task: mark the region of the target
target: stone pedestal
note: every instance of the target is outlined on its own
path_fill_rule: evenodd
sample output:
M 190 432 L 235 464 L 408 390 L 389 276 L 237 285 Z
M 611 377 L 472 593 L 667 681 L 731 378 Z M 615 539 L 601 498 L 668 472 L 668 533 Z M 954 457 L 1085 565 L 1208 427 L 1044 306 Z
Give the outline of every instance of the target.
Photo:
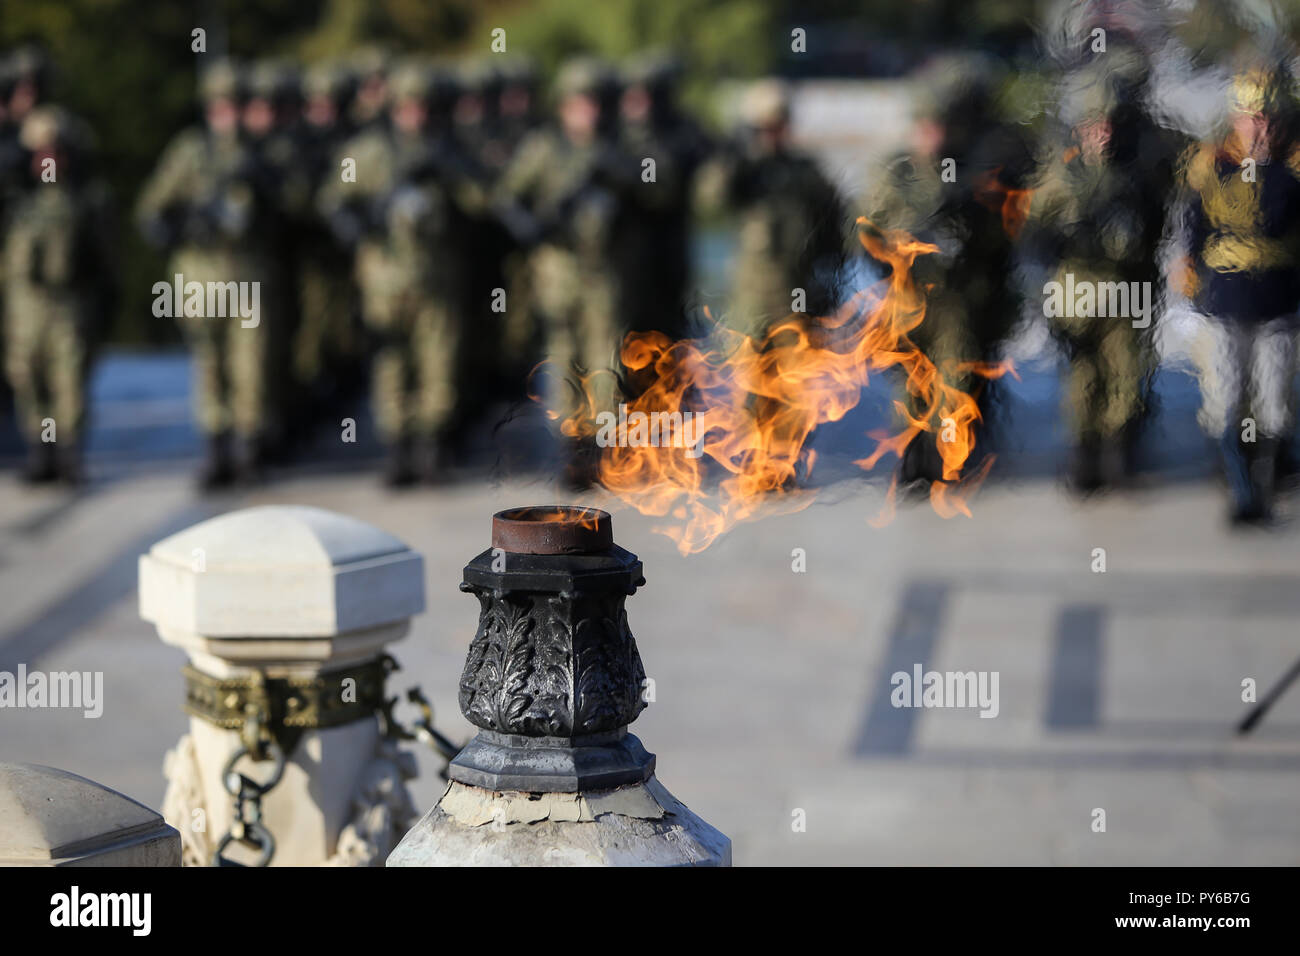
M 177 831 L 165 823 L 161 815 L 130 798 L 86 778 L 65 771 L 39 765 L 0 763 L 0 866 L 179 866 L 181 862 L 181 838 Z
M 677 801 L 654 777 L 655 759 L 626 728 L 644 708 L 644 670 L 623 602 L 645 583 L 639 559 L 613 543 L 610 515 L 597 510 L 550 506 L 509 510 L 494 516 L 492 546 L 468 564 L 461 588 L 480 599 L 481 613 L 461 681 L 460 706 L 467 719 L 481 730 L 449 765 L 451 783 L 436 807 L 411 830 L 388 858 L 388 866 L 485 865 L 730 865 L 730 840 Z
M 163 812 L 185 837 L 186 864 L 209 864 L 217 844 L 235 820 L 235 805 L 222 772 L 234 753 L 249 740 L 249 716 L 258 714 L 287 757 L 282 778 L 261 800 L 262 821 L 276 843 L 271 865 L 379 865 L 414 812 L 405 784 L 415 773 L 414 759 L 381 735 L 376 706 L 383 700 L 384 648 L 407 633 L 410 617 L 424 609 L 422 558 L 389 534 L 350 518 L 315 508 L 276 506 L 241 510 L 202 523 L 157 543 L 140 561 L 140 616 L 156 625 L 162 641 L 183 648 L 189 656 L 185 708 L 190 714 L 190 731 L 168 755 L 165 770 L 169 784 Z M 269 776 L 272 761 L 243 758 L 236 768 L 259 782 Z

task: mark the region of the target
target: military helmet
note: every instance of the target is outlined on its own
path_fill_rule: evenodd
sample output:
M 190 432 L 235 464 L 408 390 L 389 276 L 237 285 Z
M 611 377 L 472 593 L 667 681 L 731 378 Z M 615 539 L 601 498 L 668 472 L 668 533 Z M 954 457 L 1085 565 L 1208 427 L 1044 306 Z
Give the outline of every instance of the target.
M 34 108 L 24 119 L 19 130 L 19 142 L 28 151 L 38 151 L 56 146 L 81 152 L 89 151 L 94 146 L 94 137 L 89 125 L 61 107 L 54 105 L 43 105 Z
M 232 60 L 222 59 L 213 63 L 202 72 L 199 79 L 199 98 L 206 103 L 219 99 L 242 99 L 246 93 L 243 73 L 239 65 Z
M 392 69 L 393 59 L 390 53 L 384 48 L 372 44 L 358 48 L 349 56 L 349 65 L 359 79 L 376 74 L 386 74 Z
M 1249 63 L 1238 71 L 1232 79 L 1231 88 L 1232 107 L 1237 111 L 1253 113 L 1264 113 L 1274 116 L 1294 109 L 1296 96 L 1295 79 L 1288 66 L 1280 63 L 1267 64 Z
M 745 123 L 754 127 L 762 128 L 780 125 L 788 121 L 790 114 L 790 94 L 785 84 L 775 79 L 764 79 L 754 83 L 746 90 L 741 102 L 741 114 Z
M 11 80 L 15 81 L 25 78 L 35 79 L 39 86 L 47 83 L 50 77 L 52 63 L 48 55 L 43 47 L 35 43 L 28 43 L 15 48 L 8 57 L 8 66 Z
M 971 114 L 985 111 L 991 104 L 1003 72 L 995 60 L 983 54 L 975 53 L 942 54 L 931 59 L 912 75 L 914 109 L 917 116 L 945 123 L 955 119 L 970 118 Z
M 556 79 L 555 92 L 558 99 L 563 99 L 570 96 L 585 95 L 599 98 L 607 94 L 614 83 L 613 73 L 605 62 L 595 57 L 584 56 L 572 59 L 563 66 Z
M 683 70 L 681 60 L 670 53 L 657 51 L 634 58 L 628 63 L 623 72 L 624 82 L 628 85 L 641 85 L 653 90 L 667 90 L 675 86 L 680 80 Z
M 355 86 L 355 76 L 348 64 L 341 61 L 329 61 L 312 65 L 304 71 L 302 78 L 302 87 L 304 95 L 308 97 L 325 97 L 341 103 L 349 98 Z
M 1061 117 L 1072 125 L 1111 115 L 1116 109 L 1138 98 L 1145 80 L 1146 61 L 1135 48 L 1116 43 L 1106 55 L 1098 57 L 1067 76 L 1060 106 Z
M 297 67 L 289 61 L 280 59 L 257 60 L 248 71 L 246 85 L 247 95 L 276 102 L 297 99 L 301 94 L 301 80 Z
M 434 94 L 438 80 L 438 71 L 429 60 L 423 58 L 402 60 L 389 74 L 389 85 L 390 95 L 393 100 L 408 99 L 427 100 Z
M 477 57 L 462 61 L 456 65 L 456 76 L 461 93 L 475 93 L 486 96 L 490 94 L 502 84 L 502 73 L 490 59 L 483 57 Z
M 502 85 L 536 87 L 539 81 L 539 73 L 536 63 L 531 57 L 520 55 L 513 55 L 508 57 L 499 58 L 496 62 L 496 71 Z

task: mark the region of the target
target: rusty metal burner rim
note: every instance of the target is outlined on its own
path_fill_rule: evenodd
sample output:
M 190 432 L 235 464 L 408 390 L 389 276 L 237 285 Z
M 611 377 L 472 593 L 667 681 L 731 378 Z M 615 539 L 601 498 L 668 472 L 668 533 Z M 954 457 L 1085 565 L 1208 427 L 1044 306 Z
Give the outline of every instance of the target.
M 587 554 L 608 550 L 613 545 L 612 520 L 608 512 L 591 507 L 568 505 L 547 505 L 510 508 L 493 514 L 491 547 L 510 553 L 544 555 Z M 544 520 L 557 515 L 572 516 L 572 520 Z

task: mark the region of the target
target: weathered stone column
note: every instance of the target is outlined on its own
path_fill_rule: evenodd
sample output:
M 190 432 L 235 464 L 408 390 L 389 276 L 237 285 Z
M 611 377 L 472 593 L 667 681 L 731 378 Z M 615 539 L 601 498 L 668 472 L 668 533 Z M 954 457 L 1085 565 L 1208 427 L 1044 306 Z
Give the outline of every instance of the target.
M 422 558 L 394 537 L 360 521 L 316 508 L 271 506 L 233 512 L 199 524 L 155 544 L 139 563 L 141 617 L 155 624 L 163 641 L 187 651 L 185 705 L 191 728 L 167 756 L 164 816 L 182 832 L 186 865 L 209 865 L 224 836 L 232 836 L 221 856 L 252 864 L 270 836 L 275 843 L 270 865 L 379 865 L 415 814 L 405 782 L 415 775 L 414 758 L 381 733 L 385 675 L 391 665 L 384 648 L 408 633 L 410 617 L 424 610 Z M 283 754 L 283 774 L 259 800 L 244 803 L 242 825 L 236 811 L 240 774 L 258 786 L 275 777 L 278 754 Z
M 181 862 L 181 838 L 177 831 L 165 823 L 162 816 L 125 795 L 74 773 L 39 765 L 0 762 L 0 866 L 179 866 Z
M 486 865 L 730 865 L 730 841 L 673 797 L 654 777 L 655 759 L 626 728 L 644 708 L 642 663 L 623 604 L 644 582 L 638 557 L 613 544 L 611 516 L 599 510 L 553 506 L 507 510 L 493 517 L 492 546 L 466 565 L 462 589 L 477 596 L 482 608 L 461 681 L 460 709 L 480 732 L 450 764 L 451 783 L 437 805 L 406 836 L 388 858 L 388 866 Z

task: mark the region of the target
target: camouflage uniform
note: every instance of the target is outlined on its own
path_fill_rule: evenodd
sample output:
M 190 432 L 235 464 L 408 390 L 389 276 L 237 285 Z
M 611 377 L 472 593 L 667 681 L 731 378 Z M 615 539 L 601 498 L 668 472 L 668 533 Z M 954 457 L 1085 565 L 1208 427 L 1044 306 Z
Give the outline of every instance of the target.
M 19 142 L 20 128 L 27 112 L 43 103 L 50 89 L 51 65 L 43 48 L 29 43 L 0 58 L 0 245 L 2 245 L 8 216 L 30 185 L 27 154 Z M 6 404 L 9 396 L 7 384 L 0 391 L 0 405 Z M 4 270 L 0 263 L 0 294 L 3 294 Z
M 49 158 L 54 181 L 38 181 L 15 203 L 3 248 L 4 272 L 7 278 L 4 293 L 5 371 L 16 398 L 19 423 L 31 450 L 28 478 L 78 480 L 85 404 L 84 387 L 97 333 L 112 311 L 115 295 L 109 201 L 105 188 L 87 175 L 92 136 L 85 124 L 55 106 L 40 106 L 27 113 L 21 128 L 21 143 L 32 155 L 32 176 L 40 177 Z M 54 423 L 53 434 L 46 428 L 47 419 Z
M 244 87 L 246 95 L 241 121 L 243 136 L 266 183 L 275 226 L 270 249 L 274 285 L 263 291 L 262 307 L 277 320 L 269 324 L 265 332 L 266 367 L 276 373 L 268 375 L 266 397 L 268 412 L 262 438 L 263 451 L 269 455 L 284 455 L 295 441 L 303 440 L 310 401 L 305 389 L 309 383 L 298 378 L 294 349 L 306 310 L 299 297 L 305 241 L 313 202 L 313 158 L 298 120 L 302 88 L 296 66 L 286 60 L 270 59 L 255 62 L 247 71 Z M 277 297 L 272 301 L 266 297 L 272 292 Z
M 522 394 L 529 371 L 541 361 L 543 344 L 529 269 L 531 249 L 521 237 L 504 228 L 505 244 L 500 265 L 502 288 L 506 289 L 508 308 L 502 317 L 499 374 L 504 376 L 507 394 Z M 536 132 L 540 122 L 538 114 L 538 75 L 535 65 L 527 58 L 513 57 L 505 60 L 496 59 L 498 82 L 495 132 L 490 149 L 483 154 L 482 160 L 489 175 L 498 181 L 517 153 L 522 142 Z
M 508 338 L 505 331 L 515 312 L 526 312 L 525 297 L 515 300 L 508 285 L 506 268 L 516 244 L 499 218 L 486 206 L 470 218 L 464 239 L 469 269 L 465 286 L 465 320 L 472 333 L 465 337 L 461 425 L 469 424 L 498 396 L 512 392 L 511 398 L 522 397 L 525 369 L 520 369 L 525 345 L 516 326 Z M 501 78 L 490 57 L 468 61 L 458 70 L 459 88 L 454 114 L 455 139 L 480 170 L 487 188 L 492 189 L 510 160 L 509 145 L 501 128 L 498 111 Z M 498 289 L 506 291 L 505 312 L 500 311 Z
M 300 387 L 311 389 L 316 404 L 338 396 L 357 375 L 357 366 L 364 356 L 363 336 L 356 322 L 355 283 L 351 274 L 348 253 L 335 238 L 318 210 L 317 200 L 324 183 L 341 176 L 341 167 L 335 164 L 340 146 L 349 138 L 345 110 L 352 93 L 353 79 L 346 66 L 330 63 L 309 68 L 303 81 L 307 105 L 301 136 L 302 149 L 298 159 L 306 180 L 303 191 L 306 205 L 301 211 L 299 238 L 296 246 L 299 311 L 298 329 L 293 345 L 293 368 Z
M 373 410 L 377 424 L 392 453 L 387 478 L 391 484 L 406 484 L 418 476 L 431 480 L 439 476 L 444 465 L 445 440 L 457 409 L 463 287 L 467 267 L 461 243 L 465 228 L 465 210 L 481 199 L 463 158 L 450 138 L 450 86 L 445 72 L 423 62 L 403 65 L 392 77 L 393 119 L 387 128 L 374 127 L 343 147 L 342 153 L 356 162 L 356 182 L 329 180 L 320 197 L 321 209 L 340 238 L 356 248 L 355 268 L 361 295 L 363 321 L 379 340 L 372 368 Z M 420 117 L 404 123 L 398 119 L 420 111 Z
M 618 310 L 628 328 L 640 331 L 661 330 L 674 339 L 686 335 L 685 311 L 690 277 L 690 227 L 696 175 L 707 156 L 708 144 L 701 130 L 677 109 L 675 92 L 680 70 L 676 61 L 654 55 L 633 63 L 627 73 L 622 105 L 621 149 L 639 168 L 647 158 L 655 161 L 655 179 L 632 188 L 615 231 L 615 258 L 619 272 L 620 300 Z
M 700 188 L 701 201 L 708 206 L 726 206 L 740 211 L 731 307 L 723 320 L 736 330 L 761 339 L 770 324 L 792 314 L 796 289 L 804 289 L 807 314 L 825 314 L 837 304 L 837 273 L 844 260 L 846 215 L 835 187 L 822 174 L 813 159 L 786 146 L 790 104 L 785 88 L 774 81 L 765 81 L 751 88 L 745 99 L 744 113 L 754 135 L 746 146 L 724 153 L 703 172 Z
M 389 103 L 388 75 L 391 67 L 391 57 L 384 49 L 373 46 L 368 46 L 355 51 L 347 62 L 353 78 L 352 98 L 348 106 L 346 118 L 348 125 L 357 133 L 386 126 L 387 120 L 387 110 Z
M 283 317 L 272 313 L 276 300 L 273 265 L 277 246 L 271 176 L 239 133 L 237 113 L 234 128 L 219 130 L 201 126 L 183 131 L 169 144 L 137 202 L 137 218 L 147 239 L 171 251 L 170 277 L 181 274 L 185 283 L 258 283 L 261 311 L 256 326 L 246 327 L 240 316 L 175 316 L 188 338 L 194 362 L 194 393 L 199 426 L 208 439 L 208 460 L 200 476 L 204 486 L 221 484 L 236 476 L 254 478 L 260 463 L 262 438 L 269 431 L 268 357 L 273 325 Z M 233 65 L 221 62 L 204 73 L 200 92 L 208 109 L 238 108 L 243 96 L 242 81 Z
M 938 246 L 940 251 L 917 257 L 912 276 L 927 293 L 925 318 L 908 336 L 934 363 L 949 385 L 976 396 L 982 412 L 987 410 L 988 383 L 957 367 L 957 363 L 996 360 L 998 350 L 1020 318 L 1023 299 L 1015 279 L 1014 244 L 1023 217 L 1022 190 L 1031 184 L 1032 153 L 1018 130 L 998 113 L 995 92 L 1001 76 L 995 66 L 981 57 L 945 57 L 923 69 L 917 80 L 916 148 L 889 159 L 880 182 L 867 203 L 866 217 L 881 228 L 901 229 Z M 942 462 L 935 440 L 927 437 L 909 443 L 900 464 L 900 483 L 933 481 L 942 477 Z M 921 414 L 919 403 L 909 396 L 912 414 Z M 935 437 L 941 434 L 941 422 L 930 422 Z
M 1072 306 L 1048 319 L 1065 348 L 1069 363 L 1064 390 L 1068 424 L 1074 436 L 1073 484 L 1083 492 L 1123 480 L 1131 472 L 1131 448 L 1143 415 L 1147 381 L 1154 369 L 1153 330 L 1163 304 L 1163 279 L 1157 256 L 1172 202 L 1180 144 L 1151 120 L 1142 105 L 1141 65 L 1120 70 L 1117 48 L 1104 56 L 1105 71 L 1087 71 L 1074 81 L 1084 83 L 1074 103 L 1065 103 L 1079 137 L 1049 164 L 1032 200 L 1034 246 L 1050 254 L 1049 281 L 1060 282 L 1062 290 L 1087 282 L 1099 291 L 1119 282 L 1131 293 L 1135 283 L 1150 290 L 1149 315 L 1077 316 Z M 1089 145 L 1090 130 L 1104 129 L 1105 145 Z
M 620 156 L 610 138 L 608 113 L 612 80 L 604 64 L 580 59 L 567 64 L 556 85 L 562 108 L 574 99 L 591 104 L 598 110 L 595 128 L 578 140 L 559 129 L 539 130 L 523 142 L 500 183 L 503 199 L 527 211 L 538 240 L 528 262 L 555 390 L 548 398 L 551 408 L 564 417 L 573 412 L 571 389 L 559 380 L 613 367 L 625 328 L 617 310 L 617 277 L 610 258 L 610 240 L 617 213 L 628 186 L 639 181 L 639 165 Z M 596 412 L 614 408 L 616 389 L 612 376 L 599 373 L 592 382 Z
M 507 162 L 525 138 L 532 134 L 540 123 L 538 108 L 539 81 L 537 68 L 531 59 L 524 57 L 511 57 L 504 59 L 495 59 L 499 84 L 496 112 L 500 135 L 504 143 Z

